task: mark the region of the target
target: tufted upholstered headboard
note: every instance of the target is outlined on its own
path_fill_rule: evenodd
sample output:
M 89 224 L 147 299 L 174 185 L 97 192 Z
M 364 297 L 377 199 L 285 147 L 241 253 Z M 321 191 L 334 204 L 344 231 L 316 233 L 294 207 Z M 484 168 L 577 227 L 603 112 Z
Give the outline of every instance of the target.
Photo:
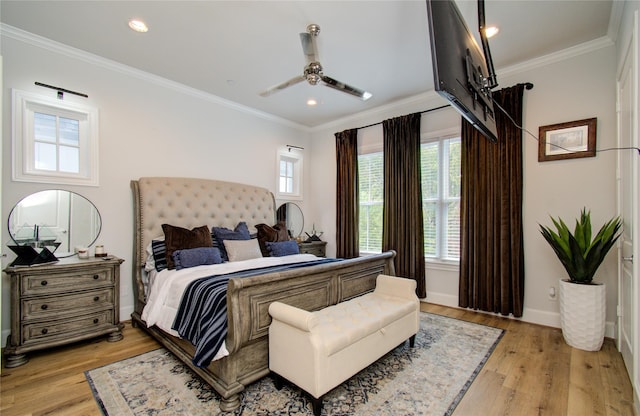
M 135 238 L 134 242 L 135 266 L 139 272 L 146 260 L 146 248 L 152 239 L 163 236 L 162 225 L 165 223 L 190 229 L 199 226 L 206 225 L 210 228 L 214 226 L 220 226 L 232 229 L 241 221 L 245 221 L 251 232 L 255 232 L 254 225 L 262 223 L 275 224 L 275 202 L 273 194 L 267 189 L 250 185 L 206 179 L 167 177 L 145 177 L 131 181 L 134 200 Z

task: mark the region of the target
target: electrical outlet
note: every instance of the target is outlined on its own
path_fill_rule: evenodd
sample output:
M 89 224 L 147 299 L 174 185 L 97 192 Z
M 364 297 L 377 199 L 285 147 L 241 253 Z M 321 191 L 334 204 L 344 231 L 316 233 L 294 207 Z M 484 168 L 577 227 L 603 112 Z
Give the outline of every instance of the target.
M 555 287 L 551 286 L 548 291 L 548 297 L 549 299 L 554 301 L 557 300 L 557 292 Z

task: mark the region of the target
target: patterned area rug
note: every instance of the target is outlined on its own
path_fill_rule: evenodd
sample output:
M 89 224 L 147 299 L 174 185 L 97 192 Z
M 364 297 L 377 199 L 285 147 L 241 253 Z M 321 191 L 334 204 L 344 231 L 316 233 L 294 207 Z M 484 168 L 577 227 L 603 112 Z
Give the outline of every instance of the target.
M 421 313 L 421 328 L 416 339 L 416 348 L 408 348 L 408 341 L 327 394 L 324 398 L 323 415 L 450 415 L 458 404 L 503 335 L 503 330 L 427 313 Z M 165 349 L 159 349 L 150 352 L 85 372 L 99 406 L 103 413 L 110 416 L 139 415 L 289 415 L 313 415 L 312 407 L 307 395 L 293 385 L 287 385 L 278 392 L 269 376 L 251 385 L 243 392 L 240 408 L 232 413 L 220 412 L 217 394 Z

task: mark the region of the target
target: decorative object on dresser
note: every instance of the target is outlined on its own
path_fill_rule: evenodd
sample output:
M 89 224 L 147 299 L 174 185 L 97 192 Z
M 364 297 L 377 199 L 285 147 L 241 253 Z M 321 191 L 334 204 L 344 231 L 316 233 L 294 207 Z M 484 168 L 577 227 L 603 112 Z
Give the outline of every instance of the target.
M 145 330 L 196 373 L 220 395 L 220 408 L 224 411 L 232 411 L 240 406 L 242 393 L 246 386 L 268 375 L 268 328 L 271 320 L 267 309 L 274 300 L 312 311 L 373 291 L 378 274 L 394 275 L 394 251 L 347 260 L 319 259 L 307 254 L 262 257 L 239 261 L 232 261 L 180 270 L 170 270 L 163 277 L 182 276 L 186 273 L 196 276 L 199 270 L 207 271 L 213 268 L 227 268 L 226 272 L 197 276 L 197 281 L 204 281 L 217 297 L 227 299 L 224 310 L 215 302 L 200 302 L 216 308 L 215 315 L 225 325 L 211 325 L 202 345 L 198 339 L 193 343 L 183 337 L 177 337 L 175 332 L 192 333 L 192 321 L 173 329 L 174 319 L 167 316 L 163 301 L 156 302 L 161 293 L 175 293 L 173 289 L 187 291 L 175 286 L 166 279 L 154 279 L 151 287 L 149 281 L 166 256 L 160 255 L 158 239 L 163 237 L 162 223 L 189 229 L 206 225 L 212 230 L 216 241 L 219 236 L 216 230 L 226 227 L 230 231 L 242 225 L 250 230 L 244 238 L 236 238 L 240 245 L 253 244 L 255 254 L 255 242 L 250 242 L 258 224 L 276 224 L 275 198 L 268 189 L 245 184 L 193 178 L 147 177 L 131 182 L 134 205 L 134 261 L 132 274 L 134 278 L 135 308 L 131 323 Z M 229 270 L 244 264 L 267 264 L 272 267 L 259 267 L 230 274 Z M 216 357 L 210 356 L 207 344 L 219 347 Z M 219 248 L 235 238 L 222 238 L 222 243 L 211 240 Z M 160 193 L 165 201 L 158 203 Z M 197 291 L 200 285 L 189 285 Z M 184 282 L 188 279 L 175 279 Z
M 11 368 L 27 363 L 26 353 L 108 334 L 107 340 L 112 342 L 122 340 L 122 326 L 119 319 L 119 281 L 120 265 L 124 260 L 115 257 L 83 259 L 71 257 L 62 259 L 58 263 L 29 266 L 10 266 L 4 270 L 11 280 L 11 332 L 5 350 L 5 366 Z

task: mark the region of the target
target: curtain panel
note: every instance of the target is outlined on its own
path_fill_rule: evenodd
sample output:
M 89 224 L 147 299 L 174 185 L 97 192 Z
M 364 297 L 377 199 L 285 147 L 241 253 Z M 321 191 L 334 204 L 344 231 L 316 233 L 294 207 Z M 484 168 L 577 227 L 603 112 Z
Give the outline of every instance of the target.
M 491 143 L 468 122 L 462 118 L 462 148 L 461 231 L 461 249 L 459 287 L 459 306 L 518 317 L 522 317 L 524 294 L 524 260 L 522 210 L 523 176 L 523 153 L 522 132 L 515 124 L 522 125 L 522 107 L 524 85 L 520 84 L 493 93 L 494 101 L 508 112 L 513 122 L 496 106 L 496 122 L 498 133 L 498 143 Z
M 415 279 L 417 283 L 416 295 L 420 298 L 426 298 L 423 219 L 420 156 L 420 133 L 421 114 L 417 113 L 383 121 L 383 140 L 384 178 L 382 251 L 395 250 L 397 254 L 395 261 L 395 269 L 398 276 Z
M 337 206 L 336 219 L 336 258 L 354 258 L 359 256 L 359 205 L 357 132 L 357 128 L 335 133 L 336 141 L 337 171 L 336 180 L 336 188 L 337 192 L 336 199 Z

